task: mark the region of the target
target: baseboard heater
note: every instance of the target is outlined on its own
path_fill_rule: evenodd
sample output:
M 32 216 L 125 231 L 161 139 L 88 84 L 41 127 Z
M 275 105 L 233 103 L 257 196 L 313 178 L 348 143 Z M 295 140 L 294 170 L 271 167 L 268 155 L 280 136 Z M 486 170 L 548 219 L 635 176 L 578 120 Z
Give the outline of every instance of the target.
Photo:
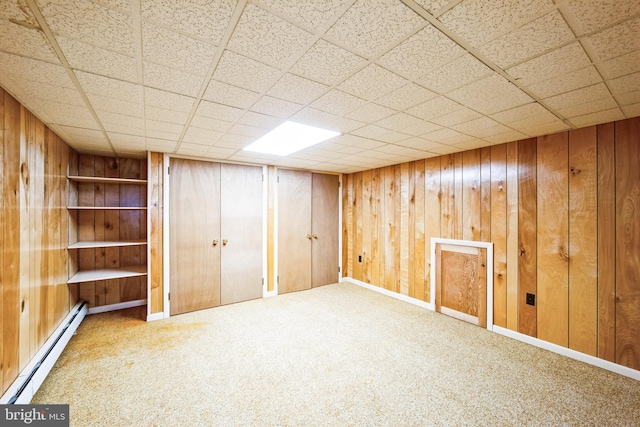
M 0 399 L 0 404 L 29 404 L 31 400 L 46 378 L 55 363 L 87 313 L 88 307 L 86 301 L 80 301 L 73 308 L 61 324 L 55 331 L 32 360 Z

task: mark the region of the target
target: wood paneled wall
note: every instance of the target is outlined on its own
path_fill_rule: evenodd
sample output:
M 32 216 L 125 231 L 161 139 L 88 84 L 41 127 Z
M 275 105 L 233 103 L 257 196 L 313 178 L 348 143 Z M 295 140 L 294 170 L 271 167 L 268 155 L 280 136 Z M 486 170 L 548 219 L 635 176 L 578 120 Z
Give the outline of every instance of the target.
M 10 95 L 0 88 L 0 123 L 3 131 L 0 152 L 0 249 L 0 380 L 3 393 L 9 387 L 68 313 L 77 300 L 77 290 L 67 285 L 68 272 L 67 268 L 68 218 L 66 207 L 67 182 L 66 173 L 69 162 L 77 155 L 61 139 Z
M 429 301 L 430 239 L 436 237 L 494 242 L 494 324 L 635 369 L 640 369 L 640 157 L 640 117 L 571 131 L 346 175 L 343 179 L 343 275 L 425 301 Z M 526 293 L 536 294 L 536 306 L 526 305 Z
M 150 228 L 149 231 L 149 280 L 148 303 L 148 314 L 162 313 L 164 310 L 164 259 L 163 255 L 164 247 L 163 235 L 164 201 L 164 157 L 162 153 L 150 152 L 148 160 L 149 175 L 148 180 L 148 203 L 147 203 Z
M 112 241 L 146 239 L 147 219 L 145 210 L 96 210 L 72 211 L 69 216 L 71 223 L 70 239 L 72 243 L 79 241 Z M 82 182 L 72 184 L 71 197 L 77 197 L 79 206 L 129 206 L 136 207 L 147 205 L 147 185 L 125 185 Z M 135 277 L 87 282 L 79 284 L 80 299 L 87 301 L 90 308 L 147 298 L 147 276 Z M 118 247 L 73 249 L 69 253 L 72 273 L 75 265 L 81 270 L 121 267 L 146 264 L 147 253 L 145 245 Z M 137 179 L 147 179 L 147 159 L 131 159 L 107 157 L 80 154 L 76 172 L 74 163 L 70 168 L 70 175 L 97 177 Z

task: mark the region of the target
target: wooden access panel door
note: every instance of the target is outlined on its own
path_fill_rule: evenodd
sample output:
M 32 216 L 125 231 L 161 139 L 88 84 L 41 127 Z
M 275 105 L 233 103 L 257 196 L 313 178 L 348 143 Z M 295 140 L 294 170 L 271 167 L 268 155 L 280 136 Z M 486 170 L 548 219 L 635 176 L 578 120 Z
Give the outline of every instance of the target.
M 220 239 L 220 164 L 208 162 L 175 159 L 171 159 L 170 190 L 170 307 L 171 315 L 212 307 L 220 305 L 220 244 L 214 245 L 212 241 Z
M 311 173 L 303 171 L 285 170 L 278 170 L 278 294 L 287 293 L 311 288 L 311 232 L 312 228 L 311 221 L 311 196 L 312 180 Z
M 487 306 L 486 259 L 486 249 L 477 247 L 443 244 L 436 244 L 436 310 L 445 314 L 486 328 Z
M 263 259 L 263 190 L 262 167 L 224 164 L 221 167 L 221 286 L 221 304 L 228 304 L 262 297 Z
M 321 286 L 338 282 L 339 276 L 339 258 L 338 254 L 339 242 L 339 176 L 313 173 L 312 178 L 312 255 L 312 287 Z

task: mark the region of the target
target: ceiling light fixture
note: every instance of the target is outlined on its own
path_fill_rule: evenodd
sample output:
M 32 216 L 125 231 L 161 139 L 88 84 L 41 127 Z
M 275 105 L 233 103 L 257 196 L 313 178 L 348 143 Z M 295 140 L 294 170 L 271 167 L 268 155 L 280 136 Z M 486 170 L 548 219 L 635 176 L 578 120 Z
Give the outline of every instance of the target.
M 263 136 L 248 146 L 243 149 L 246 151 L 250 151 L 281 156 L 285 156 L 313 145 L 327 140 L 341 134 L 338 132 L 324 129 L 317 127 L 302 124 L 291 121 L 286 121 Z

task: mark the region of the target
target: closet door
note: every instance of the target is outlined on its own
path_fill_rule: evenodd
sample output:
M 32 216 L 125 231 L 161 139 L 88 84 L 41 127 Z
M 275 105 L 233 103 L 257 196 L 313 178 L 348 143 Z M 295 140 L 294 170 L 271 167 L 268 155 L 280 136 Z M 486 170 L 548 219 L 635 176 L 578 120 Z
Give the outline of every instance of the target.
M 311 289 L 311 238 L 311 173 L 302 171 L 284 170 L 278 170 L 278 290 L 279 294 L 307 289 Z
M 262 167 L 224 164 L 221 167 L 221 278 L 221 304 L 228 304 L 262 297 L 263 259 L 263 190 Z
M 221 243 L 214 244 L 216 240 L 220 241 L 220 164 L 208 162 L 175 159 L 171 159 L 170 166 L 170 309 L 171 315 L 217 306 L 220 305 L 220 257 Z
M 312 246 L 312 287 L 336 283 L 339 281 L 339 258 L 338 254 L 339 240 L 339 176 L 313 173 L 312 178 L 312 235 L 313 239 Z

